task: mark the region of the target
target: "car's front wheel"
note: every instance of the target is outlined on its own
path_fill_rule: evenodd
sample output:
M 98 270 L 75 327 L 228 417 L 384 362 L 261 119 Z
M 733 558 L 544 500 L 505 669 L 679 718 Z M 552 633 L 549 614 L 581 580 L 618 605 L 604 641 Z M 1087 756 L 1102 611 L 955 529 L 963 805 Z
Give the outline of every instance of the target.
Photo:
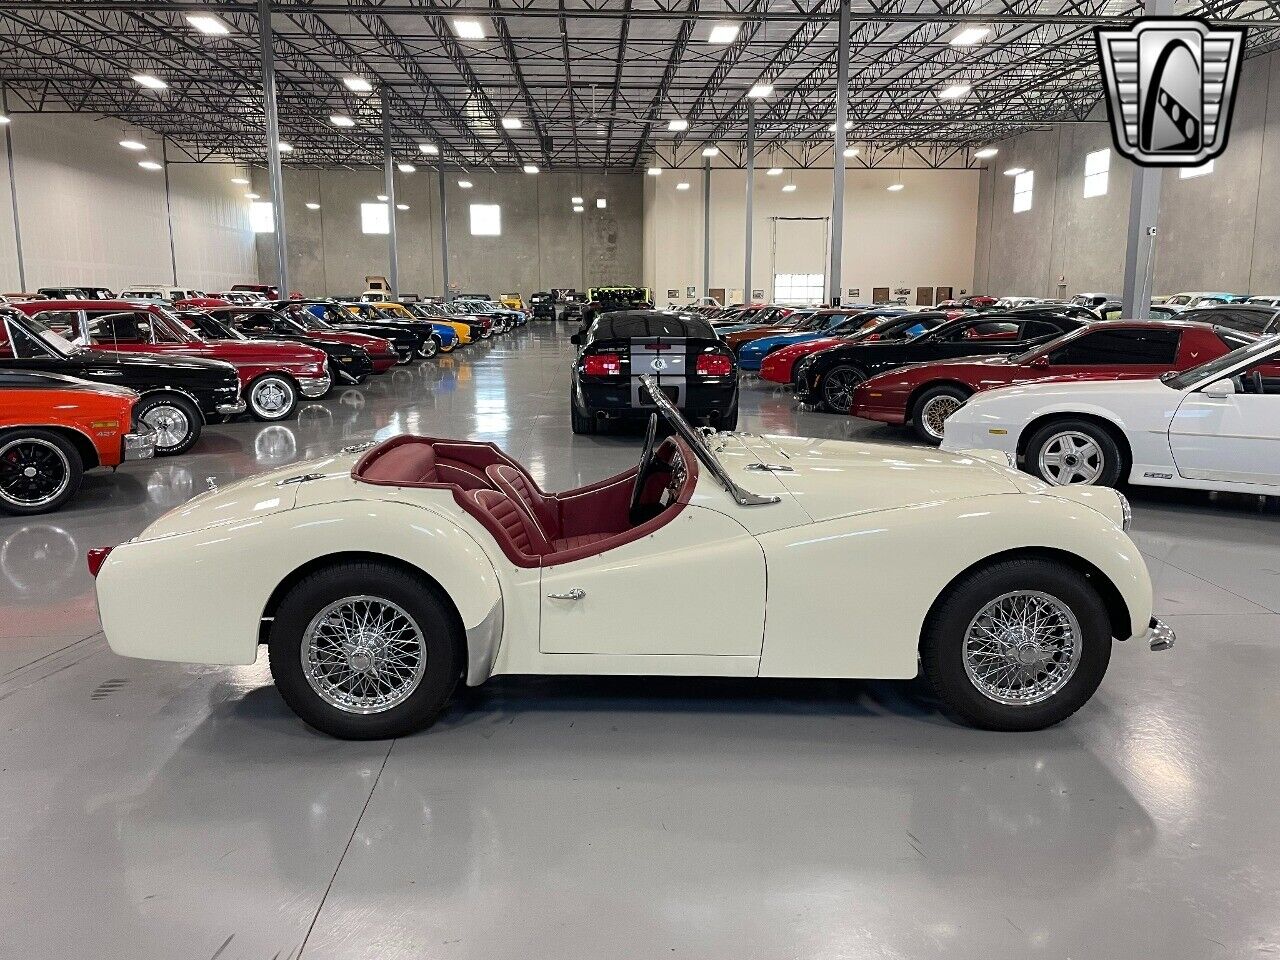
M 1120 481 L 1122 472 L 1122 457 L 1120 449 L 1113 437 L 1102 427 L 1088 420 L 1072 418 L 1054 421 L 1038 429 L 1028 442 L 1025 451 L 1025 463 L 1028 470 L 1052 485 L 1087 485 L 1114 486 Z
M 857 367 L 846 365 L 839 365 L 830 370 L 825 377 L 821 386 L 819 408 L 828 412 L 848 413 L 852 405 L 854 391 L 867 377 L 866 373 Z
M 156 456 L 164 456 L 184 453 L 196 443 L 200 435 L 203 423 L 199 409 L 187 398 L 178 394 L 158 393 L 143 397 L 135 408 L 134 414 L 137 420 L 156 433 Z
M 911 408 L 912 427 L 917 436 L 925 442 L 936 446 L 942 443 L 945 421 L 968 400 L 969 393 L 960 387 L 948 385 L 939 385 L 925 390 L 916 399 Z
M 458 340 L 455 339 L 446 344 L 442 342 L 439 347 L 439 351 L 442 353 L 451 353 L 458 346 Z
M 435 335 L 431 335 L 424 338 L 416 352 L 417 356 L 421 359 L 429 359 L 435 356 L 440 350 L 440 341 Z
M 461 643 L 455 619 L 433 587 L 397 567 L 370 562 L 350 562 L 323 569 L 306 577 L 290 590 L 276 611 L 269 639 L 269 658 L 273 678 L 284 700 L 303 720 L 320 731 L 344 739 L 381 739 L 403 736 L 429 726 L 446 705 L 462 672 Z
M 1066 719 L 1091 698 L 1107 670 L 1111 649 L 1110 621 L 1102 599 L 1087 578 L 1069 567 L 1035 557 L 998 562 L 967 574 L 949 588 L 930 615 L 922 637 L 921 652 L 924 673 L 947 708 L 965 722 L 987 729 L 1014 731 L 1040 730 Z
M 274 422 L 286 419 L 295 411 L 298 401 L 298 392 L 291 378 L 283 374 L 267 373 L 255 378 L 249 385 L 246 391 L 246 398 L 251 415 L 259 421 Z

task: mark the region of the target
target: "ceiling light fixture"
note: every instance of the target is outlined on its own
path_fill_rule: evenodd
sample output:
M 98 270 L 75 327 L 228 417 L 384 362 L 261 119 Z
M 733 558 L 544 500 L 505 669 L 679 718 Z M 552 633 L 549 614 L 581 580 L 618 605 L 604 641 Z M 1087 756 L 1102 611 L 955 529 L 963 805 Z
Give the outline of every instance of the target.
M 662 174 L 663 168 L 655 164 L 650 166 L 647 170 L 647 174 L 650 176 L 658 176 Z
M 384 203 L 388 201 L 388 195 L 380 194 L 375 197 L 380 202 L 384 202 Z
M 465 179 L 461 179 L 457 181 L 459 187 L 463 189 L 470 189 L 473 187 L 473 183 L 470 181 Z
M 961 84 L 953 84 L 943 88 L 937 92 L 937 96 L 941 99 L 956 99 L 967 95 L 972 89 L 971 85 Z
M 315 202 L 307 202 L 305 205 L 307 209 L 314 211 L 320 209 L 320 204 Z
M 904 189 L 904 184 L 900 183 L 895 183 L 888 186 L 887 190 L 891 192 L 896 192 L 900 191 Z
M 278 145 L 279 152 L 284 153 L 288 153 L 293 152 L 294 148 L 292 144 L 282 141 Z
M 153 171 L 160 170 L 164 167 L 162 164 L 158 162 L 150 160 L 143 160 L 138 163 L 138 166 L 144 169 Z
M 233 184 L 243 186 L 247 186 L 250 184 L 250 180 L 246 178 L 240 177 L 234 177 L 229 181 Z
M 771 167 L 766 171 L 766 175 L 771 176 L 778 176 L 782 174 L 783 170 L 779 167 Z
M 583 197 L 579 196 L 574 196 L 570 199 L 572 204 L 580 204 L 584 203 Z
M 410 174 L 414 173 L 417 169 L 416 166 L 411 163 L 405 162 L 397 163 L 397 168 L 401 173 Z
M 595 204 L 597 209 L 607 209 L 607 202 L 606 198 L 596 198 Z
M 580 213 L 584 212 L 584 206 L 580 205 L 574 205 L 572 210 L 576 213 Z
M 244 195 L 246 199 L 252 200 L 256 200 L 260 199 L 260 195 L 254 192 L 246 192 Z
M 1016 166 L 1008 168 L 1004 171 L 1004 175 L 1009 176 L 1015 176 L 1020 174 L 1026 172 L 1026 168 Z
M 439 155 L 439 149 L 435 144 L 429 143 L 419 143 L 419 149 L 423 154 L 430 155 Z
M 454 17 L 451 21 L 451 25 L 454 32 L 460 39 L 471 40 L 482 40 L 486 37 L 484 29 L 480 20 L 470 17 Z
M 539 173 L 539 168 L 536 164 L 528 163 L 523 165 L 523 172 L 527 174 L 535 174 Z
M 119 145 L 123 148 L 134 151 L 138 151 L 147 150 L 146 145 L 139 141 L 131 139 L 119 140 Z
M 976 45 L 992 33 L 990 27 L 980 26 L 974 26 L 963 29 L 949 40 L 950 45 L 965 47 Z
M 329 122 L 336 127 L 345 128 L 350 128 L 355 126 L 355 121 L 349 116 L 338 114 L 334 114 L 329 116 Z
M 160 90 L 165 89 L 169 86 L 164 80 L 149 74 L 133 74 L 132 79 L 138 84 L 149 89 Z
M 977 159 L 988 159 L 997 155 L 999 152 L 998 148 L 988 147 L 976 151 L 973 156 Z
M 677 132 L 687 131 L 689 125 L 688 120 L 681 118 L 674 118 L 669 121 L 667 127 L 668 131 Z
M 396 209 L 400 211 L 407 211 L 411 208 L 409 205 L 401 203 L 396 204 Z
M 8 116 L 0 113 L 0 125 L 8 124 L 11 122 L 11 118 Z
M 720 152 L 718 148 L 714 146 L 707 146 L 701 151 L 701 155 L 705 158 L 713 157 L 719 155 Z
M 690 183 L 683 181 L 676 184 L 676 189 L 680 191 L 690 190 Z
M 512 116 L 505 116 L 501 118 L 501 126 L 507 130 L 518 130 L 523 128 L 523 124 L 520 118 Z
M 189 24 L 203 34 L 213 36 L 224 36 L 230 34 L 230 28 L 214 15 L 195 13 L 185 15 Z
M 372 93 L 373 87 L 370 81 L 362 77 L 354 75 L 343 76 L 342 82 L 345 87 L 352 92 L 361 93 Z
M 797 186 L 793 183 L 787 183 L 782 188 L 782 192 L 796 192 Z
M 858 148 L 848 147 L 843 150 L 843 158 L 850 159 L 856 157 L 859 153 Z
M 712 27 L 707 42 L 714 44 L 728 44 L 733 42 L 737 37 L 739 30 L 739 26 L 735 23 L 719 23 Z
M 847 132 L 853 128 L 853 123 L 851 120 L 847 120 L 844 125 L 844 128 Z M 837 128 L 834 122 L 826 129 L 831 133 L 835 133 Z
M 761 82 L 753 85 L 747 92 L 747 97 L 753 99 L 764 99 L 772 96 L 774 89 L 773 84 Z

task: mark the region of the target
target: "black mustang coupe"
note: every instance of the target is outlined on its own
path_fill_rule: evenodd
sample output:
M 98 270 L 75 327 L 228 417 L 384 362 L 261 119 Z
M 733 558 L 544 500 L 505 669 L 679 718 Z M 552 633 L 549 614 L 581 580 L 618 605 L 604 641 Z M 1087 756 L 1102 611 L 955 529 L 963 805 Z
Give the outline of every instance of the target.
M 862 341 L 828 348 L 805 357 L 797 364 L 793 377 L 796 398 L 826 411 L 843 413 L 849 410 L 854 389 L 864 380 L 881 372 L 914 363 L 979 355 L 1006 355 L 1019 353 L 1084 325 L 1085 321 L 1046 310 L 1042 312 L 1015 311 L 967 314 L 907 340 Z
M 580 348 L 573 365 L 570 405 L 572 430 L 578 434 L 592 434 L 604 420 L 646 420 L 655 408 L 642 386 L 641 375 L 655 375 L 662 392 L 691 420 L 704 420 L 721 429 L 735 429 L 738 417 L 738 384 L 736 359 L 705 319 L 689 313 L 643 309 L 599 313 L 586 331 L 574 334 L 570 340 Z

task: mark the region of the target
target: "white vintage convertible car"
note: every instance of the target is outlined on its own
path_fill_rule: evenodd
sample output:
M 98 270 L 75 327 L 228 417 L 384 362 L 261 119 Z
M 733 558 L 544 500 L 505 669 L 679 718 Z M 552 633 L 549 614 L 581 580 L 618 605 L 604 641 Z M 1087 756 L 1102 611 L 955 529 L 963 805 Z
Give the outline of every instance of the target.
M 599 674 L 912 679 L 922 667 L 949 711 L 972 724 L 1003 730 L 1037 729 L 1060 721 L 1086 703 L 1104 677 L 1114 637 L 1167 648 L 1174 635 L 1153 617 L 1151 585 L 1143 560 L 1127 535 L 1128 507 L 1119 493 L 1103 489 L 1053 489 L 1012 469 L 1000 453 L 953 454 L 843 442 L 694 430 L 651 382 L 652 400 L 675 434 L 657 443 L 654 415 L 638 467 L 585 487 L 549 495 L 493 444 L 407 436 L 264 475 L 194 498 L 127 543 L 90 554 L 103 626 L 112 650 L 124 656 L 217 664 L 251 664 L 265 642 L 275 683 L 293 710 L 320 730 L 345 738 L 393 737 L 424 727 L 440 713 L 459 679 L 474 686 L 498 674 Z
M 1050 484 L 1113 485 L 1123 480 L 1136 484 L 1280 496 L 1280 337 L 1269 337 L 1249 344 L 1195 368 L 1150 380 L 1091 382 L 1038 382 L 995 389 L 975 395 L 947 420 L 942 448 L 953 452 L 975 447 L 999 449 Z

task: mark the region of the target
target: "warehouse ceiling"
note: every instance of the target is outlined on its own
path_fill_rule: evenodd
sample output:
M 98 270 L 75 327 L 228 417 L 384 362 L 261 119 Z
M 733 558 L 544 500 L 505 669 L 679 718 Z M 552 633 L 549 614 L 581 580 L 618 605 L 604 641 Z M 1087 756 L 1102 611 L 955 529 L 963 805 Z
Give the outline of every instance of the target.
M 400 160 L 424 159 L 419 145 L 432 144 L 449 162 L 469 167 L 508 166 L 642 168 L 656 155 L 666 165 L 694 165 L 707 144 L 719 145 L 728 164 L 742 161 L 751 86 L 772 85 L 772 95 L 755 103 L 757 148 L 785 165 L 830 166 L 835 110 L 839 0 L 470 0 L 274 0 L 271 4 L 281 135 L 294 149 L 284 157 L 287 165 L 355 166 L 381 163 L 381 97 L 388 97 L 395 150 Z M 851 0 L 849 138 L 861 147 L 855 164 L 966 166 L 974 148 L 1030 128 L 1086 118 L 1102 97 L 1092 29 L 1097 25 L 1128 23 L 1142 8 L 1129 0 Z M 168 2 L 164 0 L 0 0 L 0 75 L 9 111 L 81 111 L 108 115 L 166 138 L 187 159 L 228 158 L 258 164 L 265 157 L 258 2 Z M 1274 2 L 1178 2 L 1175 11 L 1249 27 L 1249 56 L 1280 43 L 1280 15 Z M 131 79 L 141 73 L 161 79 L 168 86 L 153 91 Z M 373 92 L 351 92 L 342 81 L 353 76 L 369 81 Z M 191 18 L 214 17 L 215 34 L 199 30 Z M 939 98 L 946 87 L 970 88 L 960 96 Z M 354 126 L 336 127 L 329 117 L 352 118 Z M 687 121 L 688 130 L 668 130 L 672 119 Z

